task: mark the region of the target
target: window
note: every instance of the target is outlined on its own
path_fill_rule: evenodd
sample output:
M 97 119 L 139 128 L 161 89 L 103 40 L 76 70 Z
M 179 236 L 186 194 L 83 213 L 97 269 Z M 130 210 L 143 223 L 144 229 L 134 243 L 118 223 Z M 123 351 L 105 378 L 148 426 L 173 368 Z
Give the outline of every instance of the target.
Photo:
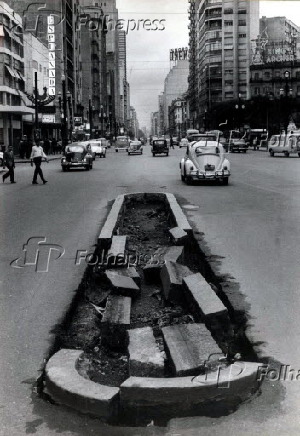
M 39 71 L 42 72 L 42 65 L 39 65 Z
M 297 94 L 299 97 L 300 93 L 300 86 L 297 86 Z
M 280 71 L 275 71 L 275 77 L 278 78 L 281 76 Z
M 232 85 L 233 85 L 233 80 L 225 80 L 225 86 Z
M 246 20 L 238 20 L 238 25 L 241 26 L 246 26 Z
M 0 92 L 0 104 L 3 105 L 4 99 L 4 93 L 2 92 Z
M 255 87 L 254 92 L 255 95 L 260 95 L 260 88 L 259 87 Z
M 300 79 L 300 71 L 296 71 L 296 78 L 299 79 Z
M 229 92 L 225 92 L 225 98 L 232 99 L 233 97 L 233 91 L 227 91 Z
M 270 72 L 268 71 L 267 70 L 264 74 L 265 79 L 270 79 Z
M 227 9 L 224 9 L 224 14 L 232 14 L 233 13 L 233 9 L 229 8 L 225 8 Z
M 245 9 L 239 9 L 238 12 L 238 14 L 246 14 L 247 12 L 247 10 Z
M 246 33 L 239 33 L 239 38 L 246 38 Z
M 259 73 L 257 72 L 255 72 L 254 77 L 255 80 L 259 80 Z
M 225 74 L 233 74 L 233 69 L 225 69 Z
M 233 26 L 233 21 L 231 20 L 225 20 L 224 23 L 225 26 Z
M 38 65 L 37 61 L 33 60 L 32 61 L 32 68 L 36 70 L 38 70 Z

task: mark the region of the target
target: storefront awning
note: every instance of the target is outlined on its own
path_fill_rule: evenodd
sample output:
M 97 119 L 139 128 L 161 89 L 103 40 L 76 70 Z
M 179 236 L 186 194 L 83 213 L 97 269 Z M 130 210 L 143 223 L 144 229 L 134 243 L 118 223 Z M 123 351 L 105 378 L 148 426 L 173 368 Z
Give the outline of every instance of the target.
M 25 82 L 25 78 L 19 71 L 15 70 L 15 71 L 17 74 L 19 79 L 20 79 Z
M 11 67 L 10 68 L 7 64 L 6 67 L 8 71 L 11 76 L 19 79 L 20 78 L 16 72 L 17 71 L 14 71 Z

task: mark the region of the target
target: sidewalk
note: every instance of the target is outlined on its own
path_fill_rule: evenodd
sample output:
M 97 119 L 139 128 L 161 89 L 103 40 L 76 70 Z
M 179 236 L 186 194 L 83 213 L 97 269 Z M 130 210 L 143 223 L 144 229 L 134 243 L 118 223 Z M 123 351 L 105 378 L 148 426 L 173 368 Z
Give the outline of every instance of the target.
M 22 159 L 19 157 L 15 157 L 15 164 L 24 163 L 30 163 L 31 161 L 31 160 L 26 158 Z M 51 155 L 47 155 L 49 161 L 60 159 L 61 159 L 62 155 L 60 154 L 53 155 L 53 154 Z
M 29 163 L 32 161 L 29 159 L 22 159 L 18 157 L 15 157 L 15 164 L 25 163 Z M 48 159 L 49 161 L 61 159 L 62 155 L 61 154 L 57 154 L 55 155 L 48 155 Z M 0 174 L 1 174 L 6 171 L 7 171 L 7 168 L 3 169 L 3 167 L 0 167 Z

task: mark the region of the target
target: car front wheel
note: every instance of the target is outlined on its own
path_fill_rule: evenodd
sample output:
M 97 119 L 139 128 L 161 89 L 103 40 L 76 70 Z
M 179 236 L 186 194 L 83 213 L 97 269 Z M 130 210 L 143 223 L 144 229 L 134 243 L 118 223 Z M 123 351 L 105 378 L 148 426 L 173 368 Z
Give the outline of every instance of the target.
M 272 150 L 270 150 L 269 153 L 271 157 L 274 157 L 274 151 Z
M 66 167 L 62 166 L 62 171 L 65 172 L 66 172 Z
M 155 157 L 155 153 L 151 153 L 153 154 L 153 157 Z
M 284 153 L 286 157 L 289 157 L 289 152 L 285 151 L 287 152 Z
M 223 178 L 223 185 L 228 185 L 229 180 L 228 177 L 227 178 Z

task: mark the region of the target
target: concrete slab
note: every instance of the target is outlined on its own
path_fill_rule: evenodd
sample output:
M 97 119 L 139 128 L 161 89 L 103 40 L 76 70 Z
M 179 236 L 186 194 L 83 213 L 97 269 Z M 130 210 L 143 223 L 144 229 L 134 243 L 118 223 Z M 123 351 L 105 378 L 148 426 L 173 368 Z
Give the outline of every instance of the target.
M 109 269 L 105 271 L 107 272 L 111 272 L 116 273 L 122 276 L 130 277 L 136 284 L 139 288 L 141 284 L 141 278 L 135 267 L 128 267 L 126 268 L 119 268 L 116 270 L 111 270 Z
M 200 273 L 197 273 L 183 278 L 183 289 L 189 306 L 196 319 L 206 319 L 210 318 L 223 316 L 227 315 L 227 309 L 211 287 L 205 280 Z
M 192 228 L 188 222 L 187 218 L 186 217 L 178 203 L 174 195 L 169 193 L 166 193 L 166 198 L 169 205 L 171 214 L 176 225 L 185 231 L 189 234 L 193 233 L 192 232 Z
M 119 236 L 113 236 L 111 246 L 107 254 L 107 262 L 110 267 L 124 267 L 125 263 L 126 263 L 125 254 L 127 240 L 127 236 L 123 235 Z
M 113 234 L 117 226 L 117 224 L 124 206 L 124 195 L 119 195 L 114 202 L 105 222 L 98 237 L 98 249 L 103 250 L 108 249 L 110 245 L 112 240 Z
M 129 337 L 129 345 L 128 349 L 130 358 L 129 363 L 130 376 L 151 377 L 164 377 L 164 369 L 165 353 L 161 352 L 154 338 L 152 327 L 145 327 L 130 330 L 128 331 Z
M 169 301 L 180 304 L 184 301 L 184 296 L 182 288 L 182 282 L 183 278 L 192 274 L 189 268 L 173 261 L 166 261 L 161 270 L 160 275 L 161 280 L 163 288 L 165 298 Z
M 216 361 L 219 357 L 223 356 L 222 350 L 219 347 L 204 324 L 179 324 L 181 325 L 176 325 L 164 327 L 162 329 L 167 355 L 169 356 L 174 375 L 176 376 L 195 375 L 200 370 L 204 370 L 205 366 L 208 362 Z
M 119 274 L 118 271 L 112 270 L 108 270 L 104 273 L 107 279 L 112 287 L 112 292 L 116 294 L 125 296 L 133 298 L 140 294 L 140 288 L 132 278 L 128 276 L 123 274 Z
M 152 283 L 158 283 L 160 280 L 160 272 L 162 267 L 166 261 L 172 261 L 177 262 L 183 255 L 184 246 L 171 246 L 169 247 L 161 247 L 157 250 L 155 252 L 152 259 L 148 262 L 144 268 L 143 267 L 144 276 L 147 282 Z
M 128 339 L 127 330 L 130 326 L 131 298 L 122 296 L 114 295 L 110 295 L 107 300 L 106 309 L 103 316 L 101 323 L 102 324 L 101 335 L 104 344 L 110 348 L 118 350 L 125 350 L 128 344 Z
M 45 369 L 45 380 L 47 393 L 58 403 L 63 404 L 83 413 L 91 414 L 98 417 L 108 420 L 117 414 L 118 410 L 119 396 L 119 388 L 115 387 L 111 387 L 99 384 L 86 379 L 80 376 L 76 369 L 76 363 L 83 351 L 79 350 L 62 349 L 50 358 Z
M 186 231 L 179 227 L 173 227 L 175 228 L 171 228 L 169 231 L 172 241 L 175 245 L 184 245 L 184 244 L 187 240 L 187 236 L 188 236 Z

